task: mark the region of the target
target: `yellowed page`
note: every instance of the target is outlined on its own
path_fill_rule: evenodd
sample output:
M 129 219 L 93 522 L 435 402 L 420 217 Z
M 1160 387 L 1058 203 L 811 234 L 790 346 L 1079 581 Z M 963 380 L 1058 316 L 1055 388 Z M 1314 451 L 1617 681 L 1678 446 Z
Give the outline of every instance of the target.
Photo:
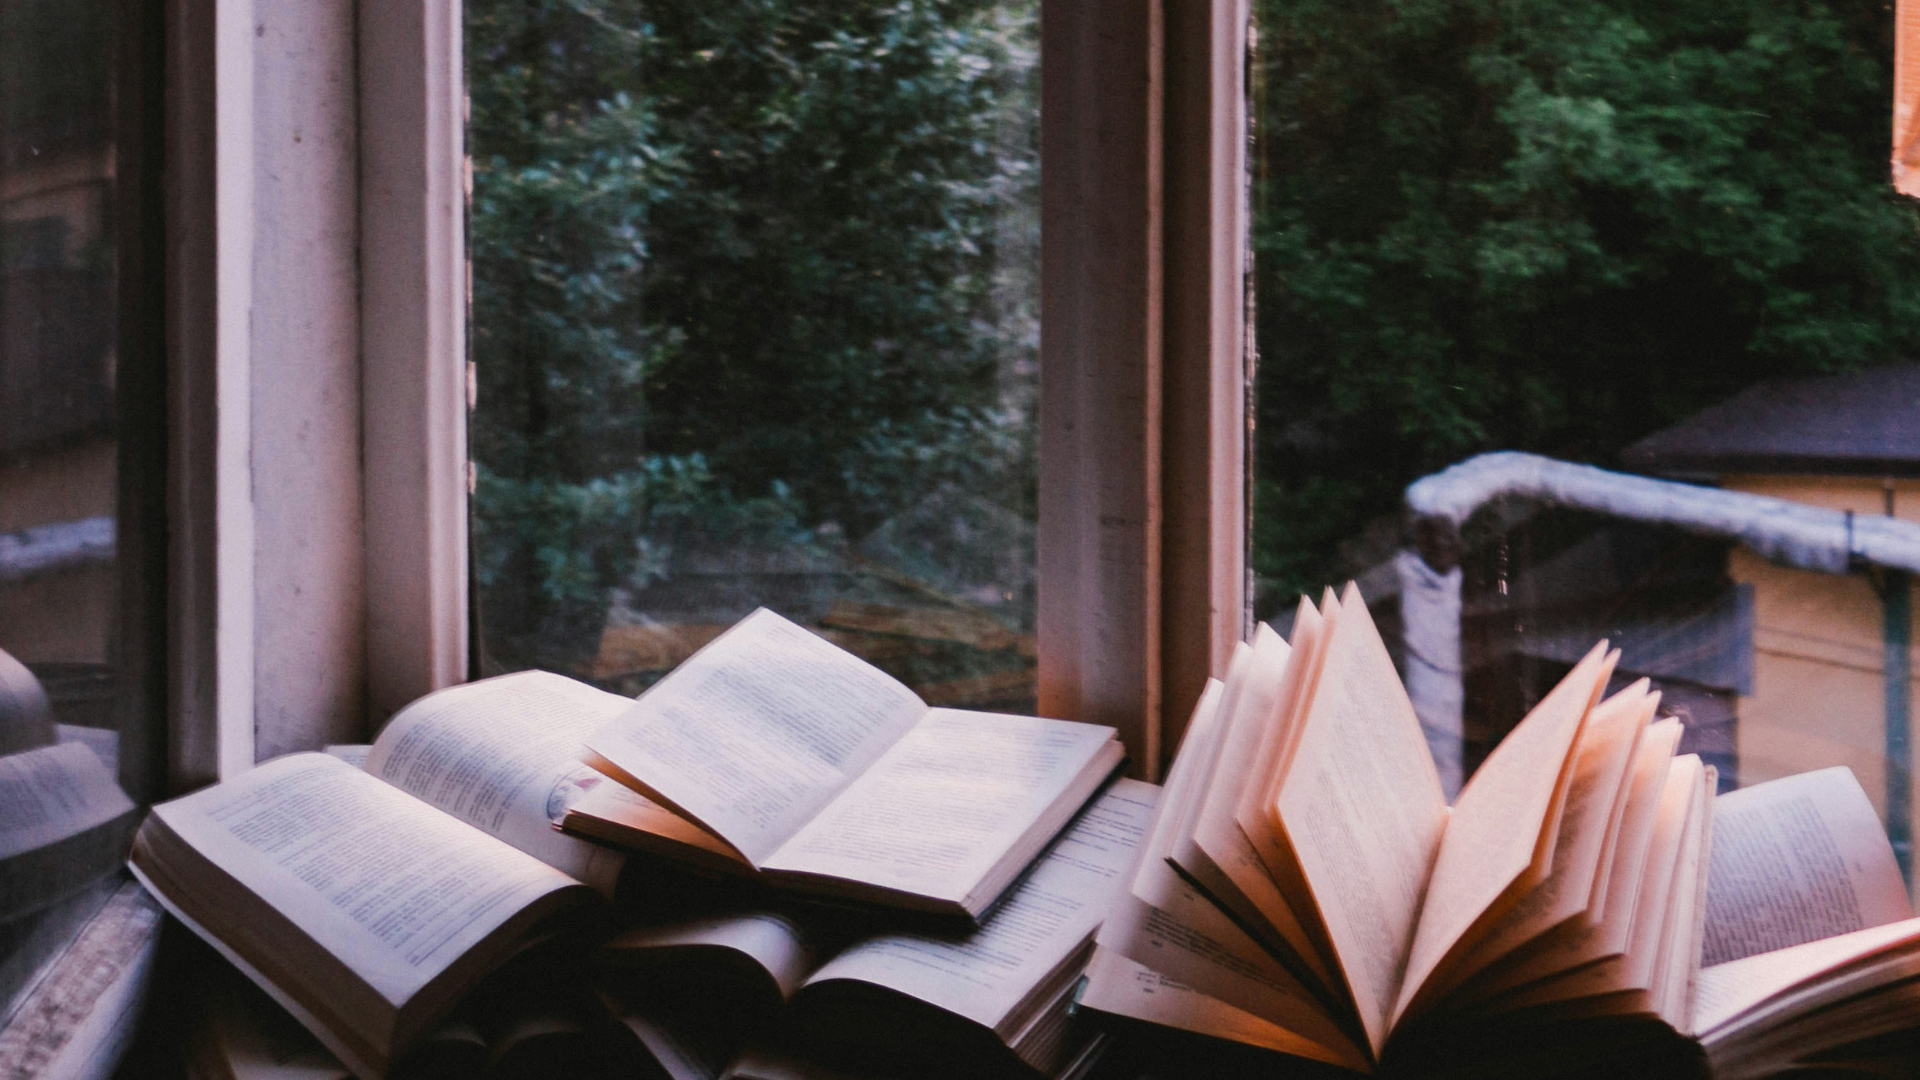
M 1249 774 L 1234 810 L 1234 819 L 1273 879 L 1278 880 L 1284 873 L 1298 873 L 1292 853 L 1284 847 L 1284 837 L 1274 829 L 1265 808 L 1274 798 L 1283 764 L 1284 753 L 1292 747 L 1291 733 L 1298 727 L 1311 692 L 1317 662 L 1324 657 L 1324 619 L 1304 595 L 1299 602 L 1293 626 L 1292 647 L 1274 719 L 1262 729 Z
M 1296 855 L 1375 1057 L 1384 1043 L 1424 891 L 1447 820 L 1447 807 L 1422 729 L 1358 590 L 1348 585 L 1296 752 L 1273 812 Z
M 1609 655 L 1602 641 L 1491 751 L 1459 794 L 1433 870 L 1391 1017 L 1405 1016 L 1449 958 L 1472 945 L 1470 934 L 1517 886 L 1522 888 L 1544 873 L 1550 863 L 1555 832 L 1571 774 L 1571 754 L 1585 720 L 1612 671 L 1617 654 Z
M 719 835 L 757 867 L 904 734 L 928 711 L 916 695 L 884 672 L 764 608 L 717 637 L 586 741 L 593 765 Z
M 1616 854 L 1623 829 L 1639 758 L 1639 749 L 1654 730 L 1652 718 L 1658 715 L 1661 694 L 1655 690 L 1649 694 L 1643 706 L 1645 720 L 1635 733 L 1634 747 L 1623 766 L 1623 775 L 1616 792 L 1614 807 L 1609 816 L 1598 868 L 1591 887 L 1589 906 L 1582 919 L 1589 925 L 1597 924 L 1604 916 Z
M 1488 965 L 1587 910 L 1614 807 L 1624 786 L 1640 733 L 1645 728 L 1654 704 L 1644 678 L 1596 707 L 1581 735 L 1574 754 L 1574 774 L 1550 873 L 1497 922 L 1461 967 L 1468 972 Z
M 1078 1004 L 1094 1010 L 1337 1065 L 1349 1063 L 1351 1057 L 1321 1045 L 1283 1027 L 1207 995 L 1109 949 L 1097 949 L 1089 965 Z
M 1597 960 L 1623 955 L 1628 944 L 1641 883 L 1647 868 L 1665 784 L 1683 728 L 1677 719 L 1666 719 L 1649 726 L 1637 749 L 1629 799 L 1613 854 L 1615 865 L 1610 874 L 1606 916 L 1600 923 L 1571 926 L 1552 936 L 1542 949 L 1529 949 L 1483 975 L 1478 975 L 1448 998 L 1475 1000 L 1569 971 Z
M 1367 1057 L 1338 1027 L 1302 980 L 1262 949 L 1246 931 L 1175 873 L 1165 857 L 1172 844 L 1173 809 L 1181 800 L 1198 797 L 1196 778 L 1203 758 L 1218 730 L 1225 689 L 1220 680 L 1210 680 L 1192 715 L 1126 895 L 1122 897 L 1099 931 L 1100 944 L 1211 996 L 1327 1045 L 1341 1045 L 1363 1062 Z
M 1262 733 L 1274 729 L 1292 651 L 1278 635 L 1263 623 L 1258 628 L 1241 693 L 1227 695 L 1233 710 L 1223 715 L 1222 731 L 1215 741 L 1212 775 L 1204 786 L 1188 837 L 1176 836 L 1169 858 L 1207 893 L 1275 949 L 1295 954 L 1324 982 L 1332 979 L 1296 914 L 1232 816 L 1243 791 L 1265 784 L 1251 768 Z
M 1787 777 L 1729 793 L 1718 800 L 1707 905 L 1708 919 L 1702 962 L 1709 966 L 1908 918 L 1912 915 L 1903 880 L 1878 816 L 1850 769 L 1840 766 Z
M 1687 883 L 1686 848 L 1705 813 L 1700 786 L 1704 769 L 1697 755 L 1688 754 L 1675 758 L 1668 785 L 1682 789 L 1678 793 L 1685 799 L 1686 810 L 1680 830 L 1669 845 L 1666 837 L 1657 835 L 1652 872 L 1636 912 L 1636 921 L 1626 956 L 1625 988 L 1647 990 L 1652 988 L 1670 913 L 1675 912 L 1675 895 Z
M 1655 974 L 1687 843 L 1697 834 L 1701 817 L 1700 780 L 1702 770 L 1697 756 L 1688 755 L 1672 760 L 1664 784 L 1647 872 L 1634 905 L 1634 917 L 1626 949 L 1620 957 L 1579 968 L 1557 978 L 1535 983 L 1499 997 L 1496 1007 L 1508 1009 L 1608 995 L 1644 994 L 1653 987 Z
M 750 868 L 743 858 L 722 840 L 650 799 L 619 784 L 607 783 L 594 786 L 572 803 L 562 824 L 568 829 L 625 846 L 672 852 L 672 845 L 682 845 L 696 849 L 713 859 L 729 862 L 745 870 Z M 658 840 L 668 841 L 671 845 L 661 845 Z
M 572 801 L 606 779 L 581 762 L 587 737 L 632 704 L 631 700 L 549 672 L 525 671 L 450 687 L 425 696 L 396 713 L 375 741 L 362 767 L 370 774 L 610 895 L 624 856 L 556 829 Z

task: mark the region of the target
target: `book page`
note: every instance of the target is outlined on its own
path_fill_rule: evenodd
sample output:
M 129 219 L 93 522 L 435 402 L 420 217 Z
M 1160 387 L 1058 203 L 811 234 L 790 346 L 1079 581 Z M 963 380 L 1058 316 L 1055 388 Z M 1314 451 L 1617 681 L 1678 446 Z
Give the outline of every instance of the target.
M 828 962 L 808 980 L 808 986 L 837 979 L 854 979 L 887 987 L 993 1029 L 1023 1002 L 1041 981 L 1088 941 L 1125 885 L 1160 791 L 1154 785 L 1122 778 L 1096 799 L 1043 855 L 1027 876 L 974 932 L 956 938 L 907 933 L 888 934 L 859 941 Z
M 1720 796 L 1716 802 L 1707 897 L 1707 925 L 1702 964 L 1709 966 L 1909 918 L 1911 913 L 1902 877 L 1878 816 L 1850 769 L 1838 766 L 1767 782 Z
M 520 910 L 546 894 L 578 884 L 570 877 L 349 765 L 320 753 L 299 753 L 272 760 L 235 779 L 154 807 L 153 811 L 178 837 L 304 930 L 322 948 L 345 963 L 396 1008 Z
M 1358 590 L 1349 584 L 1329 639 L 1328 652 L 1290 769 L 1273 811 L 1299 861 L 1376 1057 L 1382 1048 L 1427 881 L 1449 815 L 1424 733 Z
M 1657 702 L 1644 678 L 1596 707 L 1577 744 L 1573 761 L 1574 771 L 1550 873 L 1500 919 L 1463 967 L 1480 968 L 1589 909 L 1612 814 L 1626 783 L 1633 752 Z
M 1275 881 L 1288 871 L 1284 864 L 1294 860 L 1290 851 L 1283 849 L 1283 838 L 1273 828 L 1265 809 L 1284 770 L 1286 752 L 1293 748 L 1291 736 L 1310 693 L 1317 663 L 1325 654 L 1321 646 L 1325 620 L 1305 596 L 1301 597 L 1296 612 L 1288 664 L 1272 723 L 1264 726 L 1249 771 L 1249 781 L 1244 785 L 1234 809 L 1235 821 Z
M 757 867 L 925 715 L 926 707 L 908 688 L 873 666 L 763 608 L 713 640 L 588 740 L 588 747 L 623 780 L 685 814 L 725 840 Z
M 1473 944 L 1467 940 L 1484 918 L 1528 877 L 1543 875 L 1549 866 L 1572 769 L 1571 754 L 1587 716 L 1607 682 L 1616 658 L 1602 641 L 1501 740 L 1461 791 L 1435 863 L 1393 1015 L 1396 1019 L 1409 1011 L 1445 962 Z
M 1670 718 L 1649 725 L 1636 752 L 1627 806 L 1623 815 L 1609 873 L 1605 917 L 1598 923 L 1584 923 L 1556 935 L 1544 949 L 1530 950 L 1522 960 L 1495 968 L 1491 978 L 1478 975 L 1468 987 L 1477 997 L 1553 975 L 1608 957 L 1619 957 L 1626 949 L 1643 877 L 1648 866 L 1662 795 L 1682 730 L 1680 720 Z
M 1086 1008 L 1333 1064 L 1344 1064 L 1345 1057 L 1280 1026 L 1214 998 L 1111 950 L 1100 947 L 1087 968 L 1086 982 L 1076 1003 Z
M 1767 1000 L 1825 974 L 1884 951 L 1891 951 L 1920 941 L 1920 919 L 1909 919 L 1702 968 L 1695 983 L 1693 1006 L 1693 1028 L 1705 1038 Z
M 1214 772 L 1204 789 L 1187 844 L 1175 843 L 1171 859 L 1251 927 L 1270 927 L 1285 946 L 1303 957 L 1315 956 L 1315 947 L 1268 868 L 1234 818 L 1243 793 L 1252 788 L 1265 788 L 1268 778 L 1252 771 L 1263 735 L 1279 729 L 1279 712 L 1290 667 L 1290 649 L 1278 635 L 1263 623 L 1256 630 L 1251 673 L 1219 739 Z
M 616 783 L 602 783 L 590 788 L 570 805 L 564 824 L 618 842 L 640 842 L 627 832 L 642 834 L 693 847 L 714 857 L 745 865 L 731 846 L 705 830 L 642 795 Z
M 1099 754 L 1119 755 L 1111 728 L 1074 722 L 935 708 L 764 863 L 762 868 L 832 876 L 943 899 L 961 900 L 1028 831 Z
M 92 750 L 80 742 L 49 745 L 0 757 L 0 860 L 58 842 L 103 824 L 134 809 L 134 805 Z
M 526 671 L 455 686 L 427 695 L 398 712 L 377 737 L 363 767 L 368 773 L 610 895 L 623 857 L 583 839 L 559 832 L 557 827 L 571 802 L 606 778 L 582 763 L 586 737 L 632 703 L 628 699 L 546 671 Z
M 791 997 L 817 965 L 816 946 L 799 923 L 784 914 L 768 911 L 751 911 L 698 917 L 673 923 L 634 928 L 607 941 L 600 950 L 607 963 L 621 966 L 646 953 L 700 947 L 724 948 L 737 952 L 759 966 L 776 985 L 782 998 Z

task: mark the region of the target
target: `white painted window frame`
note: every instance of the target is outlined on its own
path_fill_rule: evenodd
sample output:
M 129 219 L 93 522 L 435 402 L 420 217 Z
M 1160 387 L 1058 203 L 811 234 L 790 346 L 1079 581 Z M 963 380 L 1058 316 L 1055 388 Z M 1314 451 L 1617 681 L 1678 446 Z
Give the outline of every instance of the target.
M 167 342 L 169 397 L 168 784 L 176 791 L 232 775 L 277 752 L 357 738 L 409 699 L 466 678 L 468 656 L 464 101 L 458 0 L 167 0 Z
M 350 739 L 416 696 L 467 677 L 469 648 L 466 304 L 464 100 L 459 0 L 166 0 L 168 15 L 169 628 L 169 783 L 177 790 L 232 774 L 277 751 Z M 1248 0 L 1042 0 L 1042 359 L 1038 625 L 1041 711 L 1119 726 L 1141 774 L 1154 777 L 1175 746 L 1188 707 L 1248 630 L 1245 58 Z M 330 305 L 309 295 L 301 276 L 308 259 L 337 294 L 342 273 L 357 275 L 357 302 Z M 331 228 L 348 205 L 351 227 Z

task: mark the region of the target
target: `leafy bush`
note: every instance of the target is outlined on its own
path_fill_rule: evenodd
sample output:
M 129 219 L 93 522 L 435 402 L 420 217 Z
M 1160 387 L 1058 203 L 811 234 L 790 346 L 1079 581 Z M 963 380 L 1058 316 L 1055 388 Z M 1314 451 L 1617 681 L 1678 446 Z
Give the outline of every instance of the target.
M 1345 573 L 1337 548 L 1375 516 L 1394 511 L 1406 482 L 1484 449 L 1519 448 L 1603 464 L 1624 445 L 1768 375 L 1848 370 L 1909 352 L 1920 334 L 1920 237 L 1914 207 L 1890 191 L 1886 148 L 1891 96 L 1891 8 L 1862 0 L 1390 0 L 1361 6 L 1320 0 L 1261 0 L 1256 105 L 1262 116 L 1255 228 L 1260 376 L 1256 567 L 1279 597 Z
M 980 0 L 913 0 L 851 4 L 804 0 L 606 0 L 468 0 L 466 17 L 474 186 L 474 348 L 482 403 L 474 421 L 476 565 L 489 641 L 588 634 L 611 589 L 639 569 L 649 532 L 699 518 L 713 535 L 792 536 L 826 524 L 857 537 L 941 483 L 960 483 L 1030 517 L 1032 443 L 1022 390 L 1002 373 L 1033 364 L 1036 236 L 1035 195 L 1034 12 Z

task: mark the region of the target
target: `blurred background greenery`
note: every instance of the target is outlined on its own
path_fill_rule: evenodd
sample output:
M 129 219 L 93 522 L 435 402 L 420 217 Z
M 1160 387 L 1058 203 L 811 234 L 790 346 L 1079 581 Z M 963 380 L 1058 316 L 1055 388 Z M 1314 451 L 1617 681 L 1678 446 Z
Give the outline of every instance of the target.
M 890 596 L 854 596 L 884 608 L 917 589 L 943 605 L 985 615 L 1017 638 L 989 642 L 995 655 L 1028 654 L 1037 349 L 1037 3 L 992 0 L 467 0 L 475 353 L 476 578 L 488 665 L 538 664 L 609 678 L 608 613 L 664 604 L 697 551 L 763 552 L 728 564 L 767 576 L 881 572 Z M 1621 447 L 1765 375 L 1844 370 L 1898 359 L 1920 331 L 1920 218 L 1888 186 L 1892 7 L 1880 0 L 1256 0 L 1254 246 L 1259 350 L 1253 557 L 1259 614 L 1364 565 L 1353 546 L 1394 522 L 1403 485 L 1475 452 L 1501 447 L 1606 464 Z M 980 557 L 957 534 L 1024 558 L 1026 571 L 948 565 Z M 843 627 L 881 616 L 840 609 Z

